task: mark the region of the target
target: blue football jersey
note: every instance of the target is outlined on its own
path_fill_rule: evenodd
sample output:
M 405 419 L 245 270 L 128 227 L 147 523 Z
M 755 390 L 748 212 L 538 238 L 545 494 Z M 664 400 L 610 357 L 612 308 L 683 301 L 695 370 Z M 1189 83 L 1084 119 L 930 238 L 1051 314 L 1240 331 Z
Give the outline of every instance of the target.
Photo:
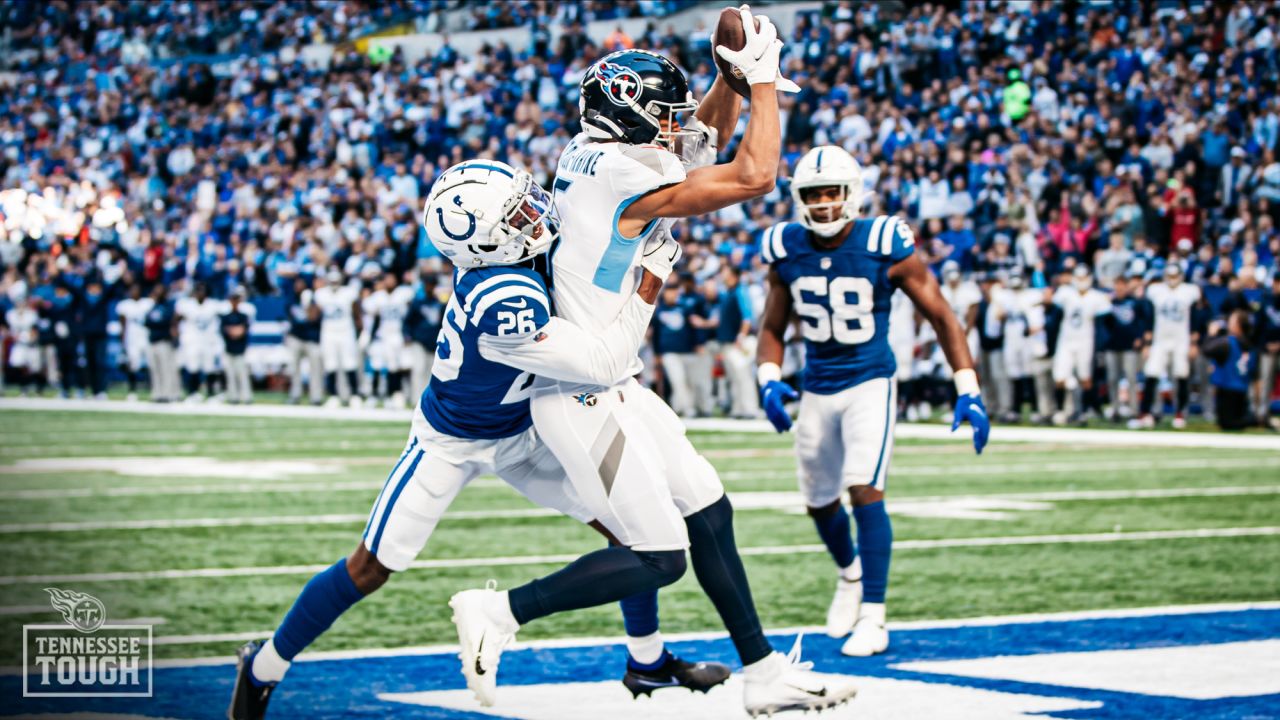
M 514 436 L 531 426 L 529 402 L 534 376 L 507 365 L 490 361 L 480 354 L 478 343 L 482 334 L 500 337 L 535 336 L 551 318 L 551 303 L 544 276 L 535 270 L 520 265 L 463 270 L 456 273 L 454 293 L 444 310 L 430 382 L 421 397 L 420 408 L 431 426 L 442 433 L 467 439 L 493 439 Z
M 812 245 L 810 232 L 799 223 L 781 223 L 766 230 L 762 237 L 762 255 L 790 289 L 796 314 L 801 318 L 806 354 L 802 389 L 819 394 L 832 394 L 874 378 L 893 377 L 897 366 L 887 338 L 892 293 L 896 290 L 887 277 L 891 266 L 914 253 L 914 235 L 903 220 L 890 216 L 854 220 L 853 229 L 841 245 L 826 251 Z

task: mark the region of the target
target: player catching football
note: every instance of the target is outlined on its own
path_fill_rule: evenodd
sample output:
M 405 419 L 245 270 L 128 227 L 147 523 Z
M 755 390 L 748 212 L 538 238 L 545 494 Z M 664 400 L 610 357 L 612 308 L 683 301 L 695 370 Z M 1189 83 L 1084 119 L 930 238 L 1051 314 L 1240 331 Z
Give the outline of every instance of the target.
M 758 376 L 766 416 L 780 433 L 793 425 L 783 404 L 799 395 L 780 378 L 784 333 L 794 313 L 800 317 L 806 355 L 796 440 L 800 488 L 819 534 L 839 568 L 837 589 L 827 616 L 827 633 L 836 638 L 853 633 L 841 649 L 846 655 L 867 656 L 886 650 L 885 602 L 892 538 L 891 525 L 883 501 L 896 417 L 895 359 L 887 338 L 892 293 L 900 288 L 932 325 L 954 374 L 957 395 L 953 431 L 964 421 L 972 424 L 974 449 L 980 454 L 989 435 L 989 423 L 963 328 L 954 316 L 933 275 L 914 253 L 914 235 L 904 222 L 893 216 L 857 219 L 863 198 L 861 167 L 851 155 L 835 145 L 813 148 L 798 163 L 790 186 L 799 222 L 777 224 L 763 233 L 761 253 L 770 266 L 768 294 L 758 342 Z M 848 489 L 859 536 L 855 549 L 848 515 L 840 498 Z
M 684 571 L 687 548 L 699 583 L 717 609 L 744 665 L 744 701 L 749 714 L 830 707 L 851 698 L 857 690 L 848 678 L 811 672 L 808 664 L 774 651 L 763 634 L 733 534 L 732 508 L 713 466 L 694 449 L 672 409 L 631 377 L 608 385 L 538 379 L 531 405 L 536 430 L 560 462 L 587 511 L 619 540 L 621 547 L 589 554 L 558 572 L 506 592 L 467 590 L 452 599 L 462 647 L 462 666 L 470 687 L 483 699 L 493 698 L 500 652 L 522 625 L 553 613 L 602 604 L 677 580 Z M 761 16 L 758 30 L 748 9 L 739 12 L 746 40 L 741 51 L 718 45 L 716 52 L 736 67 L 750 85 L 751 114 L 740 146 L 732 163 L 687 169 L 682 162 L 703 140 L 693 119 L 712 125 L 722 109 L 709 91 L 705 110 L 689 118 L 698 108 L 682 72 L 665 57 L 642 51 L 623 51 L 606 56 L 587 70 L 581 85 L 582 132 L 569 143 L 558 163 L 554 202 L 561 219 L 562 242 L 550 253 L 555 313 L 589 332 L 605 332 L 635 289 L 644 248 L 666 235 L 666 219 L 701 215 L 763 195 L 774 186 L 781 152 L 777 97 L 780 42 L 771 23 Z M 641 369 L 640 360 L 633 358 L 632 373 Z

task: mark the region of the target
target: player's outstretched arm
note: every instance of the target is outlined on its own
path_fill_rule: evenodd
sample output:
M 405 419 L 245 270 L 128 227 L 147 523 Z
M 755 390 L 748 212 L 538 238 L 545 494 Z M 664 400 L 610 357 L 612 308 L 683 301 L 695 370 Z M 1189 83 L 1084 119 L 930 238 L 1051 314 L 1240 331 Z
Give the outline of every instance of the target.
M 889 271 L 889 279 L 907 294 L 920 314 L 927 319 L 933 328 L 954 375 L 958 396 L 953 424 L 953 432 L 963 422 L 969 422 L 974 428 L 974 449 L 980 454 L 985 446 L 989 433 L 989 420 L 980 397 L 980 389 L 964 330 L 943 296 L 936 278 L 916 255 L 912 254 L 892 266 Z
M 761 401 L 767 417 L 778 432 L 784 432 L 792 427 L 792 421 L 785 408 L 785 402 L 798 398 L 798 393 L 789 385 L 781 381 L 781 365 L 784 354 L 784 339 L 787 325 L 791 317 L 793 300 L 788 288 L 776 271 L 771 269 L 768 278 L 768 291 L 757 343 L 757 377 L 761 390 Z
M 758 31 L 754 28 L 752 16 L 744 9 L 743 15 L 747 41 L 742 51 L 730 51 L 723 47 L 716 48 L 719 54 L 738 68 L 751 86 L 751 111 L 744 137 L 733 162 L 691 170 L 684 181 L 653 190 L 629 205 L 618 221 L 619 232 L 625 237 L 636 237 L 649 221 L 658 218 L 692 217 L 715 211 L 768 193 L 774 187 L 779 166 L 781 133 L 777 99 L 778 64 L 782 44 L 772 23 L 763 17 Z

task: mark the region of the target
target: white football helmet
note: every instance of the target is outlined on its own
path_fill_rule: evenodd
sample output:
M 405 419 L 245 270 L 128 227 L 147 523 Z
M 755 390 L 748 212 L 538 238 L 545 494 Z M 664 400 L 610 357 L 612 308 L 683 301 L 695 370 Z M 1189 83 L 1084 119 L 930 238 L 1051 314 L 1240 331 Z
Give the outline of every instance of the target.
M 833 237 L 858 216 L 863 200 L 862 168 L 855 158 L 842 148 L 832 145 L 814 147 L 797 162 L 791 183 L 791 192 L 799 222 L 805 227 L 823 237 Z M 843 189 L 843 200 L 833 203 L 818 203 L 808 206 L 802 198 L 802 191 L 808 188 L 838 186 Z M 819 222 L 812 216 L 813 209 L 833 207 L 840 211 L 838 219 L 827 222 Z
M 422 220 L 429 239 L 438 250 L 456 266 L 462 268 L 515 264 L 547 251 L 558 237 L 558 219 L 553 210 L 550 197 L 533 179 L 529 173 L 494 160 L 471 160 L 452 166 L 436 180 L 429 193 Z

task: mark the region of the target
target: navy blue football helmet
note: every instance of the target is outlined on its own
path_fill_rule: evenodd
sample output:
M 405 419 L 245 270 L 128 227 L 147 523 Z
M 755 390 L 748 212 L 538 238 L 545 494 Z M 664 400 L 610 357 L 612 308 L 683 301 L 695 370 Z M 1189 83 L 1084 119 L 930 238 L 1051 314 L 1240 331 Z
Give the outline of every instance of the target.
M 585 132 L 594 139 L 616 141 L 631 144 L 658 143 L 677 153 L 687 136 L 690 141 L 699 133 L 681 128 L 680 114 L 691 113 L 699 106 L 690 91 L 686 77 L 676 65 L 662 55 L 642 50 L 624 50 L 607 55 L 588 69 L 581 82 L 580 91 L 581 122 Z M 670 121 L 666 130 L 663 121 Z

